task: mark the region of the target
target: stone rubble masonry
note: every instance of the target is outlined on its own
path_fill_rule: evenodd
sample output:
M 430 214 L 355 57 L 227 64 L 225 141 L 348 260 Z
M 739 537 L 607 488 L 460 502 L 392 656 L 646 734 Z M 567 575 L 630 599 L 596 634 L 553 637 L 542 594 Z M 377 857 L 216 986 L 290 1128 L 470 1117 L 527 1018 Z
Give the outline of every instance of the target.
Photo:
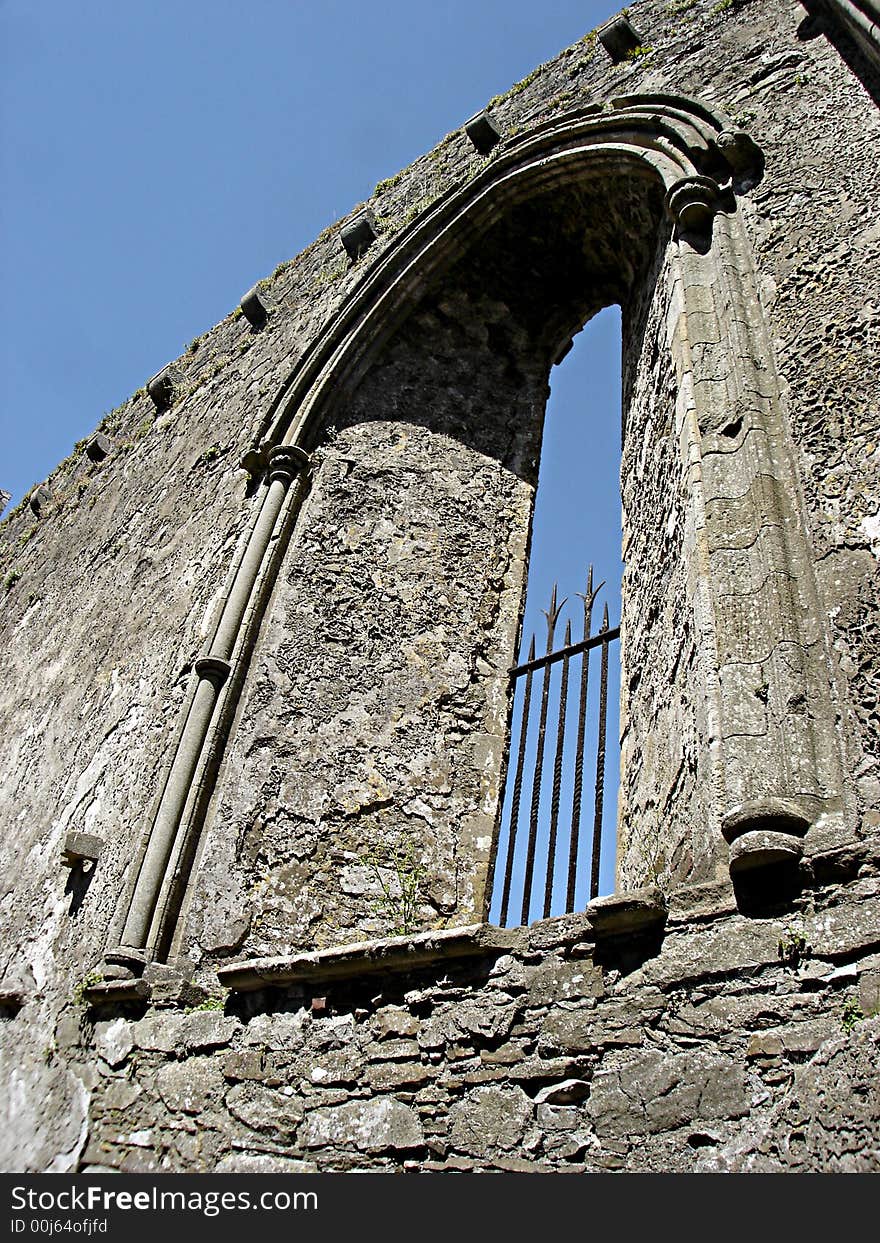
M 11 1170 L 610 1169 L 797 1170 L 878 1169 L 876 1060 L 880 982 L 880 711 L 877 704 L 880 410 L 880 224 L 880 73 L 870 38 L 851 39 L 839 4 L 643 0 L 628 11 L 642 44 L 616 62 L 591 33 L 485 107 L 502 139 L 484 153 L 458 128 L 245 296 L 253 316 L 238 308 L 161 370 L 171 382 L 159 406 L 144 388 L 112 413 L 0 526 L 0 843 L 0 1100 L 15 1124 L 0 1135 L 0 1167 Z M 549 367 L 585 318 L 612 301 L 624 310 L 622 737 L 618 889 L 657 886 L 666 897 L 633 900 L 650 918 L 640 930 L 596 909 L 503 934 L 485 927 L 485 893 L 507 750 L 507 674 L 519 626 Z M 369 282 L 452 204 L 568 118 L 583 126 L 625 114 L 666 161 L 672 112 L 701 173 L 682 178 L 666 201 L 655 182 L 609 163 L 604 179 L 559 180 L 497 212 L 442 271 L 423 263 L 404 280 L 409 310 L 360 356 L 342 327 Z M 292 467 L 271 437 L 300 376 L 313 377 L 328 324 L 351 353 Z M 785 819 L 797 883 L 769 888 L 757 912 L 729 885 L 729 859 L 745 856 L 750 844 L 772 855 Z M 397 866 L 423 876 L 411 951 L 388 950 L 395 919 L 380 899 Z M 339 239 L 342 225 L 369 218 L 376 237 L 352 259 Z M 89 866 L 63 866 L 65 842 L 101 841 Z M 129 929 L 131 962 L 143 975 L 105 959 Z
M 589 911 L 503 932 L 483 926 L 460 932 L 458 955 L 431 962 L 431 934 L 291 957 L 284 965 L 230 964 L 222 975 L 241 982 L 210 1010 L 133 1012 L 72 1027 L 62 1056 L 93 1081 L 89 1140 L 81 1159 L 86 1170 L 435 1170 L 876 1172 L 880 1153 L 880 1089 L 875 1068 L 880 1046 L 880 867 L 866 847 L 854 881 L 804 895 L 783 913 L 755 921 L 738 912 L 731 888 L 693 885 L 673 892 L 662 948 L 639 932 L 623 931 L 598 947 Z M 316 1017 L 312 1003 L 317 994 L 327 1004 Z

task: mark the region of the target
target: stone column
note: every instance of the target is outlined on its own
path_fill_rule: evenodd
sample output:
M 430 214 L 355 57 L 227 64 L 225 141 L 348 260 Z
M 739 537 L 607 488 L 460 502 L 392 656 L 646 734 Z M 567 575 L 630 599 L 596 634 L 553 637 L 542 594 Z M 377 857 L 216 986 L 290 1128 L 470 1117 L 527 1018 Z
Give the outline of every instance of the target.
M 308 456 L 298 447 L 283 445 L 269 450 L 269 489 L 226 600 L 208 652 L 195 663 L 195 672 L 199 680 L 160 801 L 127 913 L 119 948 L 107 954 L 107 962 L 136 974 L 149 957 L 148 946 L 156 906 L 181 823 L 184 809 L 202 754 L 220 694 L 232 667 L 231 661 L 243 619 L 292 480 L 308 466 Z
M 691 477 L 691 587 L 713 683 L 714 717 L 710 733 L 715 754 L 720 829 L 730 848 L 729 863 L 733 873 L 801 857 L 808 829 L 815 842 L 842 829 L 841 763 L 828 659 L 792 446 L 788 436 L 773 358 L 747 244 L 737 214 L 729 212 L 716 216 L 712 246 L 679 245 L 676 310 L 670 317 L 671 345 L 678 372 L 683 411 L 682 449 Z

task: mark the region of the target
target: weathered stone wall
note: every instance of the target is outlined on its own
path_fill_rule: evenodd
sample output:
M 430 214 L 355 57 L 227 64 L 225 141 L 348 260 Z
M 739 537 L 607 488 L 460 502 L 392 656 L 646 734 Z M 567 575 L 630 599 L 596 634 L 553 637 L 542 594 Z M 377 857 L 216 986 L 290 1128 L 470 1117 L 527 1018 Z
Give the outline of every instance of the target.
M 486 453 L 451 441 L 436 402 L 428 428 L 416 425 L 412 408 L 389 410 L 412 385 L 413 406 L 427 397 L 413 352 L 402 345 L 347 411 L 353 422 L 326 449 L 273 605 L 262 651 L 231 753 L 216 816 L 208 833 L 185 949 L 196 956 L 242 948 L 258 954 L 344 942 L 394 930 L 394 911 L 381 909 L 382 883 L 395 886 L 397 869 L 423 871 L 422 904 L 406 921 L 413 927 L 431 926 L 454 915 L 480 918 L 486 863 L 495 825 L 500 759 L 506 740 L 506 671 L 517 624 L 532 490 Z M 545 397 L 516 372 L 506 379 L 488 364 L 483 371 L 485 392 L 469 392 L 469 405 L 482 405 L 486 439 L 494 405 L 516 425 L 534 428 Z M 458 401 L 474 360 L 455 356 L 466 340 L 467 313 L 460 319 L 429 323 L 435 348 L 430 360 Z
M 672 892 L 666 932 L 599 937 L 590 910 L 516 930 L 474 929 L 469 958 L 439 953 L 431 967 L 413 966 L 431 934 L 414 938 L 406 951 L 386 942 L 338 953 L 242 966 L 248 990 L 282 968 L 301 973 L 302 983 L 230 994 L 213 1009 L 162 1010 L 101 1018 L 81 1029 L 74 1009 L 63 1024 L 65 1050 L 92 1089 L 92 1126 L 84 1160 L 95 1167 L 138 1171 L 490 1170 L 565 1171 L 876 1171 L 880 1162 L 880 1086 L 876 1073 L 880 1019 L 863 1017 L 880 1006 L 880 886 L 876 858 L 867 852 L 826 859 L 826 869 L 849 879 L 805 894 L 787 910 L 757 921 L 739 914 L 729 886 L 694 886 Z
M 705 752 L 698 746 L 697 719 L 703 714 L 701 670 L 684 553 L 687 469 L 676 432 L 676 383 L 674 363 L 666 341 L 670 283 L 668 271 L 659 272 L 627 318 L 623 401 L 626 417 L 623 432 L 621 474 L 622 487 L 624 580 L 622 585 L 621 662 L 626 675 L 621 686 L 621 744 L 617 883 L 623 889 L 690 873 L 700 852 L 693 840 L 695 827 L 710 822 L 711 776 Z
M 647 1 L 631 9 L 644 51 L 616 65 L 589 35 L 491 106 L 508 144 L 569 111 L 623 96 L 686 95 L 729 114 L 762 148 L 764 176 L 735 199 L 752 247 L 770 358 L 778 369 L 793 479 L 790 526 L 806 530 L 812 555 L 802 582 L 818 581 L 811 678 L 801 714 L 807 727 L 831 683 L 846 809 L 808 834 L 807 891 L 775 923 L 721 910 L 672 917 L 663 950 L 635 970 L 583 968 L 602 995 L 559 996 L 551 977 L 591 961 L 589 939 L 553 946 L 541 925 L 490 981 L 476 967 L 426 970 L 403 991 L 333 997 L 330 1018 L 278 1019 L 275 993 L 232 1006 L 227 1017 L 159 1010 L 145 1014 L 137 1083 L 116 1072 L 129 1056 L 94 1057 L 111 1037 L 83 1008 L 80 986 L 119 933 L 195 675 L 266 488 L 237 467 L 242 453 L 268 433 L 289 376 L 420 214 L 491 167 L 460 130 L 373 194 L 380 236 L 365 258 L 349 265 L 334 229 L 260 285 L 269 320 L 258 332 L 233 313 L 176 361 L 176 399 L 160 414 L 143 391 L 104 420 L 111 456 L 92 464 L 79 450 L 51 476 L 38 517 L 26 503 L 2 523 L 0 766 L 3 784 L 0 997 L 3 1096 L 16 1125 L 3 1136 L 5 1169 L 62 1169 L 143 1159 L 174 1168 L 211 1168 L 263 1134 L 288 1157 L 337 1164 L 334 1132 L 401 1133 L 400 1159 L 532 1162 L 682 1168 L 833 1167 L 849 1150 L 824 1123 L 826 1081 L 845 1062 L 856 1086 L 871 1026 L 840 1033 L 836 1015 L 854 963 L 872 979 L 874 867 L 870 835 L 880 824 L 877 670 L 878 453 L 877 293 L 877 70 L 836 34 L 830 40 L 794 0 L 669 5 Z M 515 645 L 547 371 L 565 337 L 609 300 L 625 303 L 627 412 L 623 491 L 627 519 L 622 886 L 721 876 L 727 864 L 718 830 L 718 736 L 694 612 L 678 419 L 683 377 L 668 365 L 671 239 L 656 186 L 612 174 L 604 187 L 560 187 L 495 218 L 454 267 L 411 289 L 410 313 L 327 405 L 313 439 L 316 467 L 253 650 L 241 652 L 242 693 L 227 748 L 215 738 L 216 792 L 205 776 L 204 827 L 171 950 L 209 991 L 219 958 L 290 952 L 390 931 L 365 855 L 408 849 L 429 874 L 417 923 L 431 927 L 480 919 L 503 767 L 507 708 L 504 673 Z M 637 1055 L 584 1022 L 585 1049 L 540 1043 L 570 1009 L 612 1022 L 616 1004 L 650 1017 L 625 1019 Z M 418 1040 L 428 1012 L 504 1012 L 497 1032 L 469 1031 L 386 1058 L 389 1042 Z M 657 1049 L 677 1059 L 670 1093 L 658 1082 L 656 1128 L 627 1088 L 656 1066 Z M 69 829 L 98 834 L 105 844 L 94 872 L 61 868 L 61 849 Z M 703 1105 L 693 1086 L 717 1056 L 716 1013 L 728 1015 L 722 1100 Z M 312 1080 L 323 1032 L 346 1031 L 347 1080 Z M 777 960 L 789 921 L 804 918 L 821 969 Z M 814 1110 L 796 1158 L 776 1136 L 794 1099 Z M 672 1031 L 669 1007 L 699 982 L 696 1028 Z M 754 1034 L 782 1031 L 768 1067 L 747 1051 Z M 821 859 L 845 840 L 857 865 L 830 876 Z M 582 1080 L 570 1104 L 536 1096 L 565 1077 Z M 418 1030 L 379 1038 L 387 1005 Z M 768 705 L 777 739 L 801 701 Z M 174 1080 L 205 1096 L 194 1113 L 174 1096 Z M 365 1138 L 366 1160 L 397 1162 Z M 536 1077 L 503 1068 L 516 1065 L 545 1064 Z M 123 1007 L 120 1047 L 132 1036 Z M 693 966 L 676 975 L 681 947 Z M 525 986 L 500 984 L 509 969 Z M 298 994 L 282 1004 L 304 1014 Z

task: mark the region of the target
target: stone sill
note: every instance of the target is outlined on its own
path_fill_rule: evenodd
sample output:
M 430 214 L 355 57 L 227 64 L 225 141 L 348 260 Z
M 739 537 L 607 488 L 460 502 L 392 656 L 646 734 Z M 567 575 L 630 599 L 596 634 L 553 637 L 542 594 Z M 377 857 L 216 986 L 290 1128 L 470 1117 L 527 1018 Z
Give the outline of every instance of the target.
M 358 977 L 372 973 L 401 973 L 453 959 L 514 952 L 543 945 L 588 941 L 604 941 L 661 928 L 667 917 L 667 903 L 659 889 L 649 888 L 593 900 L 583 913 L 539 921 L 529 927 L 503 928 L 484 923 L 401 937 L 379 939 L 286 956 L 235 961 L 216 970 L 222 986 L 239 992 L 304 984 L 314 986 L 327 981 Z
M 289 956 L 236 961 L 218 969 L 217 976 L 223 986 L 238 991 L 247 991 L 298 984 L 314 984 L 328 980 L 359 977 L 368 973 L 402 973 L 455 958 L 474 957 L 489 953 L 507 953 L 522 943 L 523 929 L 502 929 L 487 923 L 414 934 L 409 937 L 383 938 Z
M 151 994 L 151 988 L 148 982 L 142 979 L 122 979 L 105 981 L 94 984 L 83 990 L 83 997 L 91 1006 L 99 1005 L 103 1003 L 138 1002 L 149 1001 Z

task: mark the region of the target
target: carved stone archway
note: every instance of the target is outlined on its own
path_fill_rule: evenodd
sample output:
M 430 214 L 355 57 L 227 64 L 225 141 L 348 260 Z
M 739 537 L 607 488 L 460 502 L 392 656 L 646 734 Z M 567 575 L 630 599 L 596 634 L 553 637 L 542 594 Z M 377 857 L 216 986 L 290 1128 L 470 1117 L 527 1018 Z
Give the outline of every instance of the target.
M 178 915 L 221 900 L 239 865 L 225 856 L 189 883 L 207 819 L 222 813 L 256 822 L 241 793 L 255 782 L 254 736 L 236 752 L 243 725 L 262 712 L 244 675 L 255 651 L 281 651 L 307 624 L 288 604 L 300 582 L 319 598 L 314 566 L 323 556 L 331 595 L 339 571 L 317 531 L 370 447 L 365 429 L 403 425 L 416 431 L 381 452 L 419 457 L 426 479 L 452 447 L 466 447 L 460 474 L 486 463 L 494 519 L 474 536 L 490 547 L 506 514 L 506 566 L 482 600 L 486 624 L 453 599 L 446 619 L 461 628 L 449 667 L 464 663 L 463 687 L 438 688 L 413 638 L 414 697 L 428 706 L 412 728 L 425 731 L 459 692 L 471 715 L 444 736 L 451 754 L 466 737 L 470 758 L 457 760 L 458 802 L 439 793 L 428 813 L 406 810 L 426 794 L 454 784 L 449 773 L 427 779 L 414 763 L 401 780 L 379 774 L 373 805 L 360 789 L 356 811 L 378 836 L 403 832 L 404 816 L 424 815 L 451 886 L 438 883 L 437 916 L 452 924 L 483 916 L 504 757 L 507 710 L 506 669 L 522 607 L 530 506 L 548 368 L 587 318 L 611 300 L 627 304 L 623 489 L 627 570 L 623 618 L 623 779 L 618 874 L 620 887 L 704 881 L 756 864 L 797 858 L 813 838 L 825 843 L 843 812 L 835 712 L 795 469 L 738 199 L 762 173 L 760 152 L 724 119 L 697 102 L 661 95 L 626 98 L 559 116 L 502 143 L 475 178 L 441 196 L 371 260 L 344 306 L 290 375 L 270 409 L 249 464 L 267 475 L 247 541 L 232 571 L 218 624 L 200 659 L 170 761 L 150 815 L 150 828 L 107 972 L 138 974 L 147 959 L 187 945 Z M 304 819 L 324 843 L 346 819 L 344 782 L 337 775 Z M 309 498 L 309 465 L 330 424 L 346 429 L 347 446 L 332 478 L 326 459 Z M 287 933 L 297 945 L 343 916 L 324 913 L 292 931 L 289 917 L 267 938 L 233 942 L 259 953 Z M 385 718 L 360 705 L 361 753 L 393 752 Z M 320 608 L 302 669 L 288 652 L 289 700 L 296 703 L 316 664 Z M 315 782 L 287 756 L 298 777 L 290 799 L 306 801 Z M 446 502 L 425 488 L 420 495 L 437 529 Z M 418 373 L 421 389 L 408 397 L 404 375 Z M 240 884 L 231 906 L 255 901 Z M 490 578 L 488 552 L 472 572 Z M 444 406 L 455 359 L 454 401 Z M 487 660 L 486 634 L 499 655 Z

